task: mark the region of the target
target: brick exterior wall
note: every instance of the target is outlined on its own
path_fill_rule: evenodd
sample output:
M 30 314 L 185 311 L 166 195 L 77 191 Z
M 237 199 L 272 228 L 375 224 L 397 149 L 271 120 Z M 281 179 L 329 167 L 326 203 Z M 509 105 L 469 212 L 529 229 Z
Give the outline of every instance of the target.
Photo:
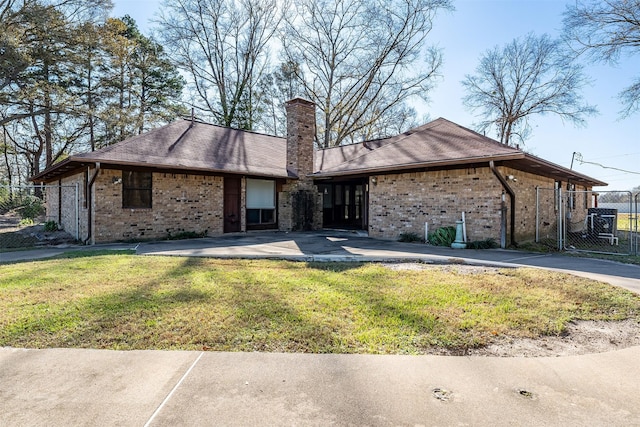
M 218 176 L 208 176 L 162 173 L 153 173 L 152 190 L 152 209 L 122 209 L 122 183 L 113 184 L 113 178 L 121 177 L 122 172 L 118 170 L 101 170 L 94 186 L 93 206 L 94 210 L 93 243 L 148 239 L 160 239 L 183 232 L 194 232 L 199 234 L 214 235 L 223 234 L 223 178 Z
M 546 195 L 540 199 L 540 205 L 544 206 L 549 204 L 553 205 L 553 195 L 554 181 L 553 179 L 521 171 L 506 167 L 498 167 L 497 169 L 502 176 L 506 178 L 512 174 L 516 181 L 508 180 L 508 184 L 516 194 L 516 210 L 515 239 L 518 243 L 535 240 L 536 214 L 536 188 L 549 189 L 552 191 L 540 190 L 539 195 Z M 509 233 L 511 229 L 507 221 L 507 232 Z M 545 218 L 541 223 L 548 222 L 550 219 Z M 507 195 L 508 208 L 510 209 L 509 197 Z M 510 220 L 509 212 L 506 220 Z
M 465 212 L 468 240 L 479 240 L 491 238 L 500 239 L 500 212 L 502 188 L 499 182 L 487 167 L 455 170 L 419 172 L 376 176 L 376 185 L 369 179 L 369 236 L 378 238 L 397 239 L 402 232 L 413 232 L 423 236 L 426 222 L 430 232 L 442 226 L 455 226 L 455 222 L 460 219 L 463 211 Z
M 372 238 L 397 239 L 401 232 L 413 232 L 423 236 L 425 221 L 431 231 L 443 226 L 454 225 L 465 211 L 468 241 L 490 238 L 500 241 L 502 186 L 488 167 L 381 175 L 375 176 L 376 183 L 369 179 L 368 231 Z M 122 209 L 122 184 L 113 182 L 123 174 L 118 170 L 101 170 L 94 185 L 92 203 L 94 216 L 92 243 L 163 238 L 183 232 L 211 235 L 223 234 L 223 177 L 207 176 L 161 173 L 153 173 L 153 209 Z M 502 166 L 496 169 L 504 177 L 512 175 L 517 179 L 507 181 L 516 194 L 516 213 L 515 236 L 518 243 L 534 240 L 536 231 L 536 188 L 539 188 L 538 226 L 540 239 L 556 239 L 558 207 L 554 194 L 555 180 Z M 280 230 L 322 229 L 322 196 L 310 180 L 286 180 L 278 195 L 278 224 Z M 75 236 L 76 222 L 75 199 L 75 185 L 78 185 L 79 206 L 78 215 L 80 241 L 88 236 L 88 210 L 85 206 L 85 172 L 60 180 L 62 187 L 62 206 L 59 210 L 59 190 L 53 185 L 47 192 L 47 219 L 56 221 L 65 230 Z M 566 199 L 562 207 L 565 217 L 569 216 L 569 232 L 583 229 L 587 210 L 591 205 L 590 188 L 578 187 L 571 211 Z M 246 180 L 243 176 L 241 203 L 242 231 L 246 231 Z M 505 193 L 507 233 L 510 232 L 510 197 Z M 562 189 L 566 192 L 567 182 L 561 182 Z
M 538 188 L 538 207 L 539 237 L 556 239 L 557 235 L 558 203 L 555 199 L 555 180 L 553 179 L 504 167 L 499 169 L 504 176 L 512 175 L 517 178 L 517 182 L 509 181 L 510 185 L 516 193 L 516 239 L 518 242 L 535 241 L 536 216 L 536 188 Z M 576 185 L 574 199 L 571 205 L 566 194 L 568 185 L 567 181 L 558 181 L 564 195 L 565 193 L 562 209 L 564 218 L 569 224 L 569 231 L 581 230 L 588 212 L 587 208 L 591 207 L 590 188 Z
M 402 232 L 413 232 L 423 237 L 426 221 L 430 233 L 441 226 L 454 226 L 464 210 L 465 214 L 468 241 L 482 240 L 490 238 L 500 241 L 501 224 L 502 186 L 489 167 L 382 175 L 376 176 L 376 185 L 369 179 L 369 236 L 395 240 Z M 519 243 L 535 240 L 536 226 L 536 188 L 540 188 L 539 195 L 539 231 L 541 238 L 547 236 L 555 239 L 557 227 L 557 204 L 554 200 L 554 179 L 541 176 L 506 167 L 497 167 L 497 171 L 506 178 L 511 174 L 516 180 L 507 180 L 515 195 L 515 240 Z M 591 203 L 588 193 L 579 193 L 576 197 L 571 215 L 571 227 L 581 227 Z M 510 242 L 510 196 L 505 192 L 507 242 Z M 566 190 L 567 182 L 561 182 L 562 188 Z M 582 187 L 576 190 L 591 190 Z

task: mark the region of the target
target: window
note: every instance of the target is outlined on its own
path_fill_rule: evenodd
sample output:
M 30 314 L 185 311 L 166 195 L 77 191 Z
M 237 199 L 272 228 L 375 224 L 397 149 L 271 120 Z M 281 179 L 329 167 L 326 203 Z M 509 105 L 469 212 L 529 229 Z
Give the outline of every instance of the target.
M 270 180 L 250 179 L 246 179 L 246 189 L 247 225 L 252 225 L 275 224 L 276 220 L 275 213 L 275 181 Z
M 122 174 L 123 195 L 122 202 L 123 208 L 142 209 L 152 209 L 152 172 L 145 172 L 123 171 Z

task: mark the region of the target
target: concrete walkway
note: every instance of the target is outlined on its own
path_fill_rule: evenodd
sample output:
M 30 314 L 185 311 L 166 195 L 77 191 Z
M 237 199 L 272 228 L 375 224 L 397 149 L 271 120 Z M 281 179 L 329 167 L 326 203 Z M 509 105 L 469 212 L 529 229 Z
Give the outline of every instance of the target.
M 131 352 L 64 349 L 40 350 L 0 349 L 0 425 L 11 426 L 286 426 L 414 426 L 625 426 L 640 425 L 640 366 L 640 346 L 610 353 L 556 358 L 500 358 L 421 356 L 325 355 L 291 354 L 137 351 Z
M 527 426 L 640 425 L 640 346 L 608 353 L 554 358 L 519 358 L 345 355 L 136 351 L 131 352 L 65 349 L 31 350 L 0 348 L 0 426 L 123 425 L 127 426 L 256 425 L 340 425 L 414 425 L 441 426 L 458 425 Z M 264 233 L 182 241 L 92 247 L 81 250 L 108 249 L 135 249 L 139 255 L 163 255 L 293 259 L 308 261 L 410 261 L 505 266 L 530 266 L 561 270 L 602 280 L 640 292 L 640 267 L 599 260 L 498 250 L 481 251 L 461 250 L 375 240 L 348 233 Z M 51 249 L 0 254 L 0 263 L 50 257 L 74 248 Z

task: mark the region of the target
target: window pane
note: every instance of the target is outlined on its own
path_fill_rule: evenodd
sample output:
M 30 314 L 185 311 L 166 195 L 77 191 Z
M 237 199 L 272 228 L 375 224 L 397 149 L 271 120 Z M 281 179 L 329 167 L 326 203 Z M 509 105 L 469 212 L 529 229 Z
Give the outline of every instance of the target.
M 247 223 L 250 224 L 259 224 L 260 222 L 260 210 L 258 209 L 248 209 L 247 212 Z
M 123 171 L 123 184 L 124 188 L 133 189 L 138 189 L 142 188 L 149 189 L 151 188 L 152 178 L 152 174 L 149 172 L 141 172 L 127 171 Z
M 265 210 L 267 209 L 260 211 L 262 212 L 261 217 L 261 223 L 274 223 L 275 221 L 275 214 L 274 216 L 275 211 L 273 210 Z
M 246 179 L 247 188 L 246 191 L 247 200 L 246 204 L 248 209 L 275 209 L 275 181 L 270 180 Z
M 123 208 L 129 208 L 150 209 L 152 206 L 152 172 L 145 172 L 123 171 L 122 174 L 122 184 Z
M 326 185 L 319 185 L 318 187 L 320 192 L 324 195 L 323 198 L 323 208 L 332 208 L 333 206 L 333 199 L 332 194 L 333 196 L 332 185 L 328 185 L 324 184 Z

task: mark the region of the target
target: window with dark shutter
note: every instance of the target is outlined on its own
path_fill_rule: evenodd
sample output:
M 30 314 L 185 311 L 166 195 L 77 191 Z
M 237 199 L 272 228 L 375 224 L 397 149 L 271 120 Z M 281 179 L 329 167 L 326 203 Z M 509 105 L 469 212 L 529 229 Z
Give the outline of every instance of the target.
M 148 172 L 122 171 L 123 198 L 122 201 L 123 208 L 140 209 L 152 209 L 152 173 Z

